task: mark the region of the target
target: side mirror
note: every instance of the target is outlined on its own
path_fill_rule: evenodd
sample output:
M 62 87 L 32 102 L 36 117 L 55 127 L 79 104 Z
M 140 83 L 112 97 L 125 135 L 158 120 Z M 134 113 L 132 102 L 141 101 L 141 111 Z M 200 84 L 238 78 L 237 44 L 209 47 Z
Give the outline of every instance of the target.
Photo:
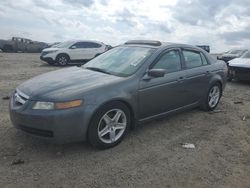
M 77 47 L 73 45 L 74 46 L 69 47 L 72 49 L 76 49 Z
M 164 76 L 166 72 L 166 70 L 164 69 L 150 69 L 147 73 L 149 77 L 157 78 L 160 77 L 164 77 Z

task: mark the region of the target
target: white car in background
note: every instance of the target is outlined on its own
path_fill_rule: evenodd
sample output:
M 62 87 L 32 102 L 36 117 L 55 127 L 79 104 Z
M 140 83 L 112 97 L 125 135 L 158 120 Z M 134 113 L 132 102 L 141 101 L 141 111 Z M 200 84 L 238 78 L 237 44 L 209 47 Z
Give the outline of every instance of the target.
M 49 64 L 53 64 L 57 63 L 59 65 L 64 66 L 70 63 L 74 63 L 77 61 L 81 61 L 81 62 L 89 60 L 103 53 L 108 50 L 108 47 L 104 43 L 96 41 L 85 40 L 83 41 L 69 41 L 61 43 L 50 48 L 47 48 L 43 50 L 41 54 L 40 59 L 48 63 Z

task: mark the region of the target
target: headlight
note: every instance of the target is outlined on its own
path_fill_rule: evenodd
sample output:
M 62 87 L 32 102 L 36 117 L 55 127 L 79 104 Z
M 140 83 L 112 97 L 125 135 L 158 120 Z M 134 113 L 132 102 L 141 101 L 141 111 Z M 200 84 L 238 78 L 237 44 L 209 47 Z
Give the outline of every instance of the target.
M 38 109 L 43 110 L 50 110 L 54 109 L 54 103 L 52 102 L 36 102 L 33 107 L 33 109 L 37 109 L 36 110 Z
M 44 52 L 43 50 L 42 54 L 45 55 L 52 53 L 54 53 L 58 51 L 59 50 L 54 50 L 50 51 L 46 51 Z
M 61 102 L 55 102 L 57 103 L 51 102 L 41 102 L 39 101 L 34 104 L 33 109 L 40 110 L 46 110 L 61 109 L 65 109 L 70 108 L 77 107 L 81 105 L 82 105 L 83 101 L 81 100 L 73 100 L 75 101 Z

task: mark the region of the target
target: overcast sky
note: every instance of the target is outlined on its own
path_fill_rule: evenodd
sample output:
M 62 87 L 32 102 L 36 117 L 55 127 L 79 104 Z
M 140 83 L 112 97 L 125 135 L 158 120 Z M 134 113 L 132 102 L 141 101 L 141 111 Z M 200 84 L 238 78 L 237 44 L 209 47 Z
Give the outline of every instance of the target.
M 229 48 L 250 47 L 250 0 L 170 0 L 172 1 L 164 0 L 32 0 L 0 0 L 0 38 L 6 39 L 15 36 L 30 38 L 34 40 L 49 42 L 63 41 L 74 39 L 90 39 L 99 40 L 112 45 L 120 44 L 130 39 L 150 39 L 173 42 L 193 44 L 206 44 L 210 45 L 212 51 L 218 52 L 230 49 Z

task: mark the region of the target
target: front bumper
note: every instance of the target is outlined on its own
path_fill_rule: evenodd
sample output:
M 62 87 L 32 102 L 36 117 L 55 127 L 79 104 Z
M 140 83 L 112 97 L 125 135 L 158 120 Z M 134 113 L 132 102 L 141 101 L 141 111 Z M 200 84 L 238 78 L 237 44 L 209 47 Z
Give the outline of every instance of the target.
M 42 61 L 49 62 L 54 62 L 53 58 L 52 57 L 48 57 L 40 56 L 40 58 Z
M 246 80 L 250 80 L 250 68 L 240 67 L 235 67 L 229 66 L 229 70 L 228 77 L 233 78 L 231 79 Z
M 16 107 L 13 95 L 10 100 L 9 108 L 10 110 L 10 117 L 13 124 L 16 128 L 30 135 L 44 139 L 54 143 L 67 143 L 72 142 L 85 141 L 87 136 L 87 132 L 88 126 L 93 110 L 92 106 L 88 106 L 72 108 L 64 110 L 32 110 L 31 107 L 35 103 L 32 101 L 27 101 L 22 107 Z

